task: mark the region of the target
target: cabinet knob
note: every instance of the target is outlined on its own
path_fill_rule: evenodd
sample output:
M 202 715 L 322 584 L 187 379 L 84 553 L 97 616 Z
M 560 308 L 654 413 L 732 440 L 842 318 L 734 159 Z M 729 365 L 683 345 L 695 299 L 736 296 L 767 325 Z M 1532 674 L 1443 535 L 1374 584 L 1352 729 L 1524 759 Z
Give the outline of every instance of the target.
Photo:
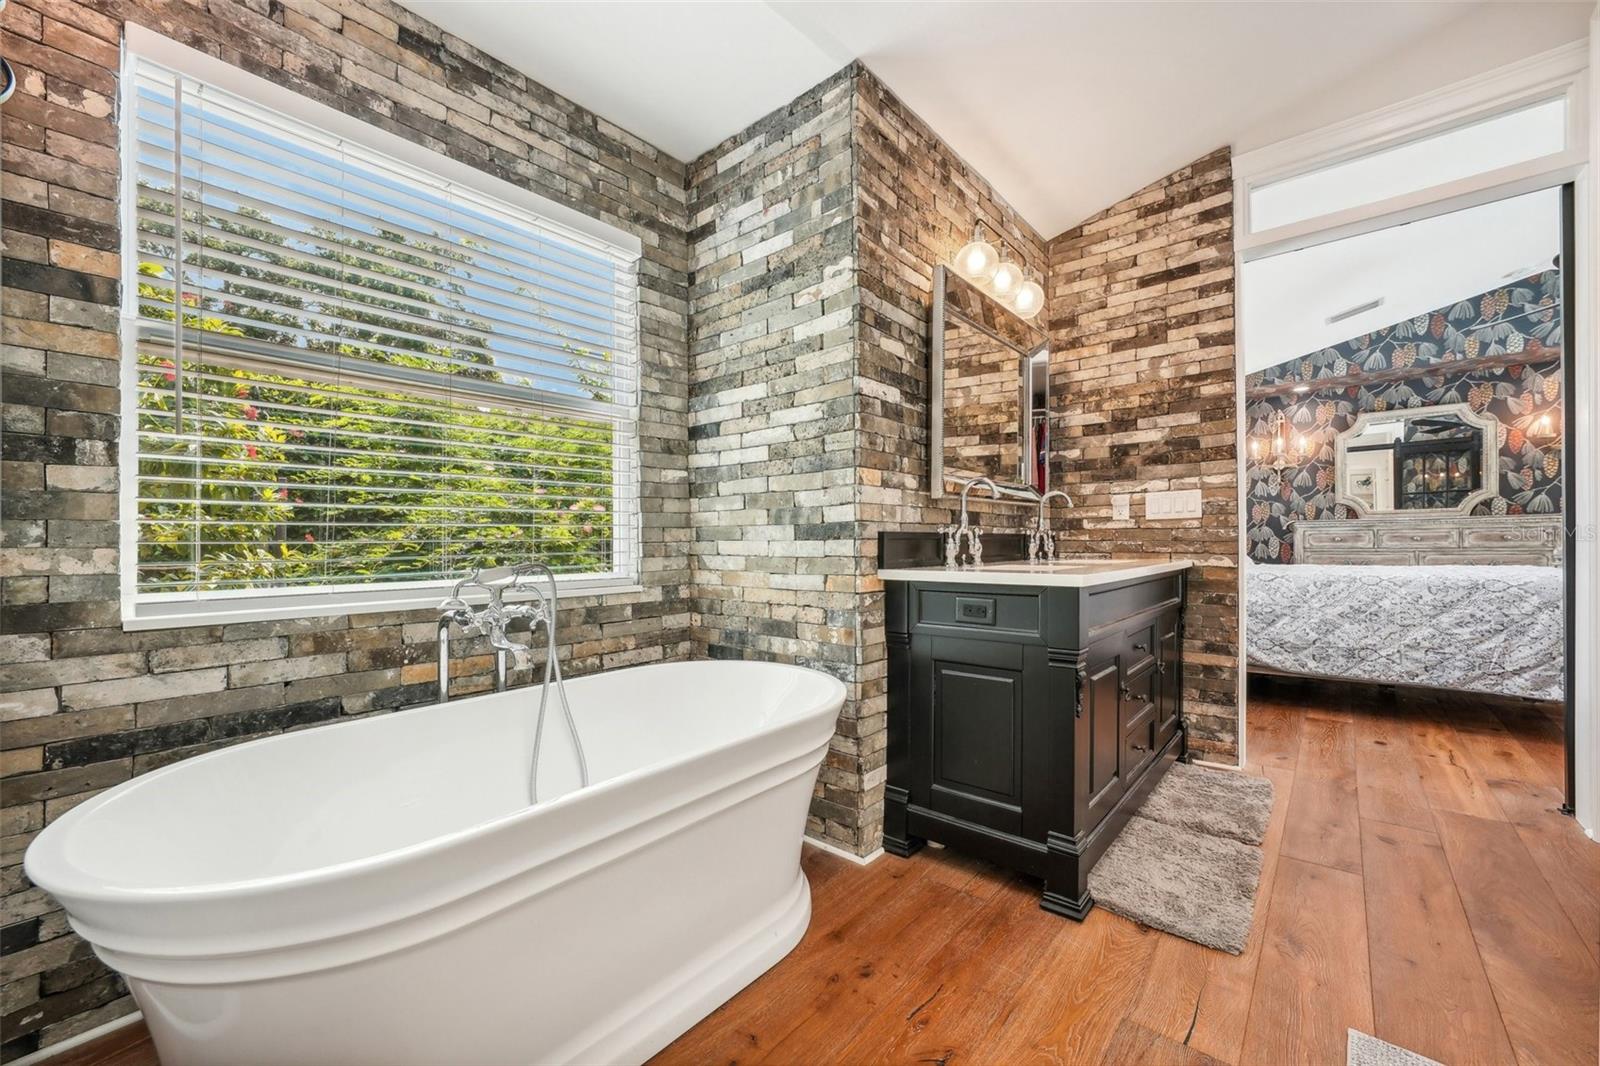
M 1134 751 L 1143 752 L 1149 751 L 1150 747 L 1143 745 L 1135 744 L 1131 746 Z
M 1135 651 L 1148 651 L 1148 647 L 1145 643 L 1137 642 L 1132 645 Z

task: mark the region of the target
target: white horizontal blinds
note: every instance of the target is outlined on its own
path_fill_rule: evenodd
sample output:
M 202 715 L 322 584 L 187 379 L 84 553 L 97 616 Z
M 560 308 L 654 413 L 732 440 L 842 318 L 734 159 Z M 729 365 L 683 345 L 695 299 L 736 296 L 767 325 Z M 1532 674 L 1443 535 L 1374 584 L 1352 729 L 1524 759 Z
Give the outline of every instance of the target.
M 543 559 L 560 573 L 635 579 L 638 542 L 636 271 L 632 256 L 491 198 L 140 60 L 135 65 L 137 300 L 138 592 L 149 596 L 439 581 L 477 564 Z

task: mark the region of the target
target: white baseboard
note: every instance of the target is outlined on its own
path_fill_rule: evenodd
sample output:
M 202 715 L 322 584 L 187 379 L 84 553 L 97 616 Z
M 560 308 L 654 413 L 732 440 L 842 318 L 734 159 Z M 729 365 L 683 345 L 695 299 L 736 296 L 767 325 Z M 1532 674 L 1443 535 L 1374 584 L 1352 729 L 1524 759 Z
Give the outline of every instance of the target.
M 109 1034 L 117 1030 L 142 1020 L 142 1013 L 137 1011 L 119 1017 L 13 1061 L 10 1066 L 29 1066 L 46 1062 L 55 1056 Z
M 865 856 L 859 856 L 835 845 L 806 836 L 803 840 L 805 844 L 837 856 L 857 865 L 864 866 L 873 862 L 884 854 L 881 847 Z

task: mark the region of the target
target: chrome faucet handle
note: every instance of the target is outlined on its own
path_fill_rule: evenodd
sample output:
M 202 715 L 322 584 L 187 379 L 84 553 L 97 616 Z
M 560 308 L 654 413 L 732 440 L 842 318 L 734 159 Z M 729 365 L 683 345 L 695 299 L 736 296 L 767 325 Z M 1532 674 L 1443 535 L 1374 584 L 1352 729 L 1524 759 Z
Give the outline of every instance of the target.
M 938 531 L 944 538 L 944 566 L 948 569 L 955 569 L 958 564 L 959 544 L 957 538 L 957 527 L 953 525 L 940 526 Z
M 981 540 L 982 532 L 982 526 L 973 526 L 970 532 L 970 550 L 972 566 L 977 567 L 981 566 L 983 549 Z

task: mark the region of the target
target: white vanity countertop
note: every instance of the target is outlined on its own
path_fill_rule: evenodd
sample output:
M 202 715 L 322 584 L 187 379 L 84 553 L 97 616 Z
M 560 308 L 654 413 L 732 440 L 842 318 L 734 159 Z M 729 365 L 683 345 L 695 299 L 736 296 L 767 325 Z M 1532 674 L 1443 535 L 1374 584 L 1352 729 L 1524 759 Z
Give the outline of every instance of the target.
M 1032 564 L 1021 562 L 986 564 L 978 568 L 921 567 L 879 570 L 878 575 L 883 581 L 906 581 L 995 585 L 1044 586 L 1083 588 L 1177 572 L 1193 565 L 1187 561 L 1099 560 L 1091 559 L 1058 559 L 1048 564 Z

